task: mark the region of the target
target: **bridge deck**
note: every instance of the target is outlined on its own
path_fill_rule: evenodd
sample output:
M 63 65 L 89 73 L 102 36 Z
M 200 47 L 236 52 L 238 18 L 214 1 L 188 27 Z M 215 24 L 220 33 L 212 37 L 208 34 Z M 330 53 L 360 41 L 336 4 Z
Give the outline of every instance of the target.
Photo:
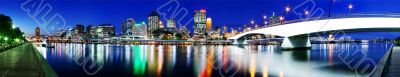
M 391 58 L 390 62 L 389 67 L 388 77 L 396 77 L 400 76 L 400 48 L 399 46 L 395 46 L 394 48 L 393 46 L 393 52 L 392 50 Z

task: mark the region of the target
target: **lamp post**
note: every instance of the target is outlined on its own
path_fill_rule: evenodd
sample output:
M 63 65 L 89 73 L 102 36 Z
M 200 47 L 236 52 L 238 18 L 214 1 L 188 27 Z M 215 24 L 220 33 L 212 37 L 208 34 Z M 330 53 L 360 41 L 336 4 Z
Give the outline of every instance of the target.
M 307 9 L 306 11 L 305 9 L 304 14 L 308 16 L 310 13 Z
M 350 5 L 349 3 L 347 7 L 349 10 L 350 15 L 351 14 L 351 10 L 352 10 L 354 6 L 353 6 L 351 2 Z
M 264 26 L 267 27 L 268 21 L 267 20 L 268 18 L 265 14 L 263 17 L 264 22 Z
M 284 17 L 282 16 L 280 16 L 279 19 L 281 23 L 282 25 L 284 21 Z
M 289 6 L 286 6 L 285 9 L 286 13 L 289 13 L 291 9 Z

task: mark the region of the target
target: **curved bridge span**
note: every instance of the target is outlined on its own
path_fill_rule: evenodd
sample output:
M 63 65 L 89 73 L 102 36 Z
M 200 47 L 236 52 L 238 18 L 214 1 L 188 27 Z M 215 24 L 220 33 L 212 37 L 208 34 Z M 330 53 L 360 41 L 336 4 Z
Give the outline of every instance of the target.
M 310 34 L 322 32 L 339 31 L 391 31 L 395 31 L 399 30 L 400 33 L 400 18 L 392 17 L 358 17 L 356 18 L 347 18 L 327 19 L 317 20 L 300 22 L 285 24 L 277 26 L 269 27 L 264 28 L 246 32 L 236 35 L 227 39 L 231 40 L 235 40 L 235 44 L 241 44 L 237 42 L 237 40 L 245 36 L 251 34 L 255 34 L 274 35 L 284 37 L 284 39 L 281 47 L 284 48 L 292 48 L 311 47 L 310 41 L 308 35 Z

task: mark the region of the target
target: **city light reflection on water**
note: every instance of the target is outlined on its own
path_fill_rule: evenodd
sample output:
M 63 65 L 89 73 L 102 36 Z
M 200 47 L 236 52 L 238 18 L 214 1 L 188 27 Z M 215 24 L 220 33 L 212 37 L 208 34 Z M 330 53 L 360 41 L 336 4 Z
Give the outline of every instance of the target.
M 186 77 L 191 76 L 209 77 L 214 76 L 248 76 L 252 77 L 267 76 L 301 76 L 305 77 L 316 76 L 332 77 L 355 76 L 364 76 L 372 71 L 367 71 L 367 73 L 358 73 L 358 69 L 350 68 L 353 64 L 348 64 L 347 60 L 340 56 L 345 52 L 358 52 L 366 54 L 364 55 L 354 55 L 345 58 L 357 58 L 361 56 L 365 56 L 375 62 L 378 62 L 381 58 L 391 46 L 391 44 L 313 44 L 311 50 L 289 51 L 284 51 L 277 45 L 247 45 L 243 46 L 231 45 L 190 45 L 186 46 L 178 45 L 125 45 L 103 44 L 75 44 L 55 43 L 55 48 L 49 48 L 37 47 L 39 51 L 45 58 L 59 76 L 63 77 L 86 76 L 111 76 L 115 77 L 126 76 L 182 76 Z

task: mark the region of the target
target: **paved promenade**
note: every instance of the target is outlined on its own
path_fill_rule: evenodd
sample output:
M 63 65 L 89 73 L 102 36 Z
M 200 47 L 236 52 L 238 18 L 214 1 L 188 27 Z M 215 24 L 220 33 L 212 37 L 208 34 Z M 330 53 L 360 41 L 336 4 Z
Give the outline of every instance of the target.
M 399 46 L 395 46 L 394 48 L 393 46 L 393 50 L 391 56 L 391 60 L 389 66 L 388 77 L 399 77 L 400 75 L 400 48 Z
M 43 77 L 45 76 L 40 66 L 40 64 L 37 58 L 36 51 L 31 44 L 25 44 L 14 48 L 0 53 L 0 77 Z

